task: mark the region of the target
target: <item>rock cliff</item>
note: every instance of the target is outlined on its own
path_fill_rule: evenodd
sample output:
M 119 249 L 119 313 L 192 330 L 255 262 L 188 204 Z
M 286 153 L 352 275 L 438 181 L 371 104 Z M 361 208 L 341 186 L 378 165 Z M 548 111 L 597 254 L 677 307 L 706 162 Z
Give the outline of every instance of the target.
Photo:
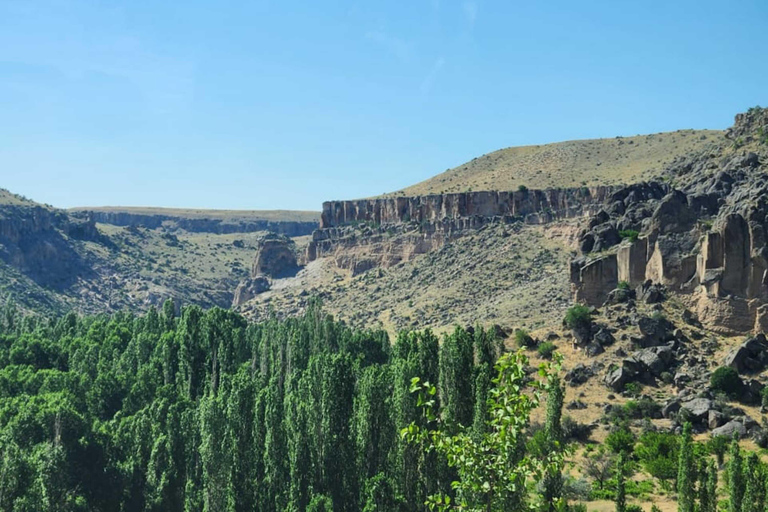
M 633 288 L 647 281 L 661 284 L 673 291 L 689 295 L 697 305 L 699 318 L 710 328 L 726 333 L 764 331 L 768 324 L 768 223 L 768 109 L 752 109 L 747 113 L 738 115 L 734 126 L 727 133 L 732 142 L 674 162 L 666 171 L 666 181 L 674 186 L 658 183 L 634 185 L 613 191 L 582 233 L 580 246 L 583 255 L 572 262 L 571 277 L 576 299 L 594 305 L 602 304 L 620 281 Z
M 517 222 L 538 225 L 558 220 L 584 216 L 594 212 L 612 193 L 613 187 L 581 187 L 572 189 L 520 190 L 513 192 L 475 192 L 409 197 L 399 197 L 343 201 L 331 201 L 323 204 L 320 228 L 314 232 L 306 252 L 307 262 L 324 257 L 333 257 L 340 268 L 348 269 L 355 275 L 378 266 L 388 267 L 441 247 L 448 241 L 465 233 L 477 230 L 491 224 L 509 224 Z
M 576 217 L 589 213 L 591 205 L 601 203 L 613 192 L 613 187 L 582 187 L 565 189 L 502 191 L 484 191 L 408 197 L 395 197 L 342 201 L 331 201 L 323 203 L 320 225 L 322 229 L 367 222 L 379 225 L 413 222 L 434 224 L 439 227 L 446 219 L 453 220 L 475 217 L 516 217 L 530 224 L 541 224 L 556 219 Z
M 32 278 L 38 284 L 56 289 L 67 287 L 79 277 L 89 274 L 90 270 L 88 266 L 73 248 L 69 240 L 96 240 L 100 237 L 92 217 L 86 216 L 71 217 L 65 212 L 40 205 L 5 205 L 0 208 L 0 258 L 6 263 Z
M 141 213 L 127 211 L 93 210 L 73 210 L 78 213 L 88 213 L 97 223 L 109 224 L 124 227 L 141 227 L 152 229 L 163 227 L 170 229 L 181 229 L 192 232 L 221 234 L 242 233 L 265 231 L 273 232 L 291 237 L 309 235 L 319 226 L 319 221 L 294 221 L 272 220 L 242 217 L 226 218 L 204 217 L 192 217 L 177 215 Z

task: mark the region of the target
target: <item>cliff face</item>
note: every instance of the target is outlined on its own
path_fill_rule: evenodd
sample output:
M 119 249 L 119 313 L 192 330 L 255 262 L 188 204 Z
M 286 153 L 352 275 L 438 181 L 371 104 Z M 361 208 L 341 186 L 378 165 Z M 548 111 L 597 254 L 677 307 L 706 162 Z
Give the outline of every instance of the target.
M 291 221 L 275 221 L 267 220 L 196 218 L 158 214 L 148 214 L 114 211 L 87 211 L 96 222 L 124 227 L 143 227 L 149 229 L 154 229 L 164 226 L 177 229 L 182 229 L 190 232 L 224 234 L 268 231 L 291 237 L 309 235 L 319 226 L 319 222 Z
M 0 259 L 29 276 L 39 284 L 56 289 L 62 289 L 72 284 L 78 277 L 89 274 L 90 270 L 67 239 L 86 240 L 96 240 L 99 236 L 93 219 L 88 217 L 71 217 L 62 211 L 40 206 L 6 206 L 0 207 Z
M 735 124 L 727 133 L 733 145 L 714 148 L 675 162 L 665 171 L 678 188 L 657 188 L 666 192 L 662 197 L 657 193 L 624 194 L 618 190 L 591 220 L 581 236 L 582 257 L 572 261 L 571 277 L 576 299 L 594 305 L 601 305 L 620 281 L 634 288 L 646 281 L 664 285 L 672 291 L 690 296 L 703 323 L 712 329 L 728 334 L 768 330 L 768 177 L 768 109 L 753 109 L 737 116 Z M 640 235 L 635 242 L 622 241 L 618 234 L 629 229 Z M 647 193 L 655 187 L 644 187 Z
M 434 223 L 439 226 L 446 219 L 459 219 L 473 217 L 518 217 L 530 224 L 541 224 L 552 220 L 580 216 L 590 212 L 590 206 L 603 202 L 612 192 L 615 187 L 582 187 L 566 189 L 528 190 L 511 192 L 489 191 L 406 197 L 398 197 L 344 201 L 331 201 L 323 203 L 320 225 L 321 229 L 366 222 L 377 224 L 394 224 L 413 221 L 419 223 Z
M 340 268 L 349 269 L 354 275 L 379 266 L 388 267 L 442 247 L 448 241 L 463 234 L 480 229 L 490 224 L 522 222 L 535 225 L 547 223 L 556 220 L 583 216 L 594 212 L 612 193 L 613 187 L 581 188 L 572 189 L 522 190 L 514 192 L 476 192 L 408 197 L 399 197 L 345 201 L 331 201 L 323 204 L 320 228 L 314 232 L 306 253 L 307 262 L 324 257 L 333 257 Z

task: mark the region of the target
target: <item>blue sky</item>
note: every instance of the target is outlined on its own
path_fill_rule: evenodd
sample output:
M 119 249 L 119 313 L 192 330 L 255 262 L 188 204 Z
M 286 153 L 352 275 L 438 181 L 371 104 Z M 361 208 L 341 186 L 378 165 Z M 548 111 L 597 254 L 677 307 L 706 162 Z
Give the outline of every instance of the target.
M 319 209 L 323 200 L 361 197 L 400 189 L 492 150 L 510 146 L 691 128 L 726 128 L 737 112 L 768 101 L 768 1 L 560 1 L 534 2 L 467 0 L 311 1 L 60 1 L 0 0 L 0 186 L 54 206 L 138 205 L 248 209 Z

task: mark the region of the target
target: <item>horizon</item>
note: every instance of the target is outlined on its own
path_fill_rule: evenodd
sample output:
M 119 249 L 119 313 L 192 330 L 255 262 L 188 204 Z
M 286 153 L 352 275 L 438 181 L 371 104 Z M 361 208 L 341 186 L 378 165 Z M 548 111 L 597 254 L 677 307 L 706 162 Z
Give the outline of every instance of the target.
M 584 6 L 567 3 L 513 6 L 498 2 L 429 0 L 412 4 L 359 5 L 350 1 L 331 6 L 308 4 L 287 7 L 267 0 L 246 5 L 213 6 L 203 2 L 185 3 L 183 8 L 146 2 L 105 5 L 87 1 L 47 2 L 34 5 L 0 1 L 0 105 L 6 120 L 0 132 L 0 166 L 7 170 L 0 186 L 36 201 L 62 208 L 103 206 L 233 210 L 320 210 L 323 201 L 370 197 L 402 189 L 480 156 L 503 148 L 694 129 L 727 129 L 736 114 L 768 100 L 763 88 L 768 72 L 760 63 L 768 36 L 761 28 L 768 6 L 753 0 L 730 6 L 712 2 L 619 6 L 603 1 Z

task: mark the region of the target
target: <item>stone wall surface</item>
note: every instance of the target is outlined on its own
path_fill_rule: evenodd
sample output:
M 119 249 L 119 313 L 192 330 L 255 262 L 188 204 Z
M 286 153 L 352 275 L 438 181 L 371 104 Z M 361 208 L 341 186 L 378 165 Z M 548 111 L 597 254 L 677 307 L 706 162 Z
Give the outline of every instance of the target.
M 497 217 L 510 216 L 523 218 L 527 223 L 538 224 L 561 218 L 568 218 L 593 213 L 590 207 L 601 203 L 614 191 L 615 187 L 602 186 L 561 189 L 507 191 L 485 191 L 406 197 L 394 197 L 341 201 L 330 201 L 323 203 L 320 225 L 321 229 L 366 222 L 377 224 L 394 224 L 413 221 L 438 224 L 445 219 L 457 219 L 471 217 Z

